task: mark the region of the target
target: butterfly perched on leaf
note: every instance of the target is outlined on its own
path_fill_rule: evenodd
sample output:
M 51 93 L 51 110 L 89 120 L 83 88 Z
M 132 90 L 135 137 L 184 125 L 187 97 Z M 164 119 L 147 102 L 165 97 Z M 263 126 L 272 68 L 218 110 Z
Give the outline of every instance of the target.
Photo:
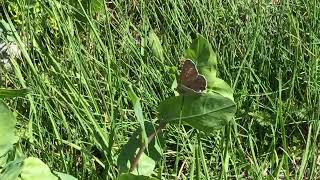
M 187 60 L 183 60 L 181 64 L 181 72 L 179 77 L 178 86 L 178 91 L 183 94 L 190 93 L 201 93 L 207 89 L 207 81 L 205 77 L 199 73 L 195 63 L 190 59 L 185 59 Z

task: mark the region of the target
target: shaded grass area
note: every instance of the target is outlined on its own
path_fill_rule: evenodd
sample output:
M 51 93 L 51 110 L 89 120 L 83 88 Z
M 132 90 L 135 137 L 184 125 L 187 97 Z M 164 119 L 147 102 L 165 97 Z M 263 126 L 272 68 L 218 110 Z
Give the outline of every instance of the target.
M 320 110 L 319 81 L 320 8 L 317 1 L 281 1 L 274 5 L 268 1 L 259 2 L 249 1 L 150 1 L 126 1 L 106 2 L 97 14 L 95 9 L 87 4 L 80 6 L 78 2 L 59 2 L 51 0 L 30 2 L 18 1 L 7 2 L 2 15 L 9 22 L 5 15 L 6 10 L 17 32 L 15 36 L 21 38 L 23 60 L 13 61 L 14 73 L 2 71 L 2 76 L 8 87 L 21 87 L 26 86 L 33 89 L 33 93 L 25 99 L 20 98 L 11 102 L 11 106 L 18 114 L 20 131 L 25 137 L 19 145 L 27 150 L 27 154 L 39 157 L 54 169 L 71 174 L 81 179 L 116 178 L 118 171 L 115 162 L 120 150 L 135 129 L 139 126 L 133 112 L 131 103 L 127 93 L 127 86 L 132 82 L 134 90 L 141 99 L 146 119 L 153 123 L 156 119 L 156 110 L 158 102 L 174 95 L 170 88 L 174 78 L 175 68 L 184 51 L 198 32 L 208 38 L 217 54 L 220 70 L 218 75 L 229 83 L 234 90 L 238 110 L 235 120 L 226 128 L 209 136 L 197 135 L 195 130 L 182 126 L 170 126 L 165 133 L 167 138 L 164 158 L 157 166 L 156 173 L 166 179 L 182 178 L 187 179 L 205 179 L 249 177 L 253 179 L 283 177 L 301 179 L 305 177 L 312 179 L 319 177 L 319 122 Z M 149 30 L 154 30 L 161 40 L 164 48 L 165 57 L 163 61 L 155 58 L 148 46 L 147 39 Z

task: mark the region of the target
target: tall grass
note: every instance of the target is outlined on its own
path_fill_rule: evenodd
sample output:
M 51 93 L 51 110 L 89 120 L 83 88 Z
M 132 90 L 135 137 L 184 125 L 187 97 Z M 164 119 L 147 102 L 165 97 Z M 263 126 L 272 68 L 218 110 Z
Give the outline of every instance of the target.
M 209 136 L 198 134 L 195 130 L 182 126 L 170 126 L 165 133 L 167 137 L 163 160 L 159 162 L 155 174 L 165 179 L 234 179 L 248 178 L 257 179 L 283 177 L 287 179 L 320 178 L 319 160 L 320 98 L 319 94 L 320 16 L 320 7 L 318 1 L 280 0 L 277 5 L 269 1 L 221 1 L 215 0 L 193 1 L 135 1 L 105 1 L 98 11 L 86 3 L 53 0 L 39 1 L 14 0 L 4 3 L 2 16 L 16 31 L 14 35 L 23 53 L 23 59 L 13 61 L 14 73 L 1 71 L 7 86 L 32 88 L 33 92 L 27 99 L 17 99 L 11 103 L 11 107 L 17 111 L 20 131 L 26 137 L 20 140 L 20 147 L 27 149 L 27 154 L 39 157 L 54 169 L 71 174 L 81 179 L 114 179 L 118 174 L 116 159 L 120 149 L 139 125 L 134 115 L 126 87 L 132 82 L 134 90 L 141 99 L 146 120 L 155 123 L 157 102 L 174 95 L 170 88 L 174 77 L 173 69 L 196 34 L 200 33 L 209 39 L 218 57 L 220 71 L 218 75 L 230 83 L 234 90 L 238 110 L 235 120 L 223 130 Z M 147 39 L 149 30 L 154 30 L 161 40 L 165 54 L 164 62 L 155 58 L 148 46 Z

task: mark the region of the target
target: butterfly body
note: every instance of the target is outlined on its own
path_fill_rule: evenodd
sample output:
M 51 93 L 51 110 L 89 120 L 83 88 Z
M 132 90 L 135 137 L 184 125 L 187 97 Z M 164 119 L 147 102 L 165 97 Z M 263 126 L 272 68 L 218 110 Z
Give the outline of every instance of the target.
M 183 62 L 179 79 L 179 89 L 181 92 L 182 93 L 202 93 L 207 87 L 207 81 L 205 77 L 199 73 L 194 62 L 192 60 L 188 59 L 187 59 Z

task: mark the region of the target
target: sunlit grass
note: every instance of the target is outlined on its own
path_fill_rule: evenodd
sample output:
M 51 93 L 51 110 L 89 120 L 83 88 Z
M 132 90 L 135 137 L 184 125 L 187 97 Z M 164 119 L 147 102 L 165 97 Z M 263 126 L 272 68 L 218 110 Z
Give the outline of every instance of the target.
M 114 179 L 117 175 L 116 158 L 122 146 L 138 126 L 126 88 L 130 82 L 141 100 L 146 120 L 152 122 L 156 119 L 156 110 L 158 102 L 173 95 L 171 88 L 174 75 L 172 69 L 177 66 L 182 54 L 199 32 L 209 39 L 218 57 L 219 69 L 218 76 L 222 78 L 234 88 L 238 111 L 234 122 L 224 129 L 210 136 L 197 135 L 196 130 L 185 127 L 171 126 L 165 131 L 166 145 L 164 158 L 157 166 L 156 173 L 161 174 L 164 179 L 173 179 L 177 177 L 184 179 L 250 178 L 255 179 L 282 177 L 301 179 L 305 177 L 312 179 L 319 178 L 319 119 L 320 114 L 319 77 L 319 31 L 320 27 L 319 16 L 320 8 L 316 1 L 279 1 L 279 4 L 272 5 L 271 1 L 258 2 L 250 1 L 127 1 L 107 2 L 99 13 L 90 12 L 85 4 L 81 7 L 78 2 L 70 3 L 51 0 L 47 2 L 35 1 L 31 9 L 22 1 L 18 3 L 14 1 L 6 3 L 10 18 L 17 31 L 16 37 L 21 38 L 23 60 L 13 61 L 14 73 L 1 73 L 11 87 L 30 87 L 34 92 L 26 99 L 18 99 L 11 104 L 18 114 L 20 132 L 26 136 L 20 143 L 27 151 L 28 155 L 39 157 L 54 169 L 71 174 L 81 179 L 100 179 L 104 177 Z M 164 61 L 155 58 L 147 44 L 149 30 L 154 30 L 162 42 L 165 55 Z M 3 13 L 4 20 L 9 21 Z

